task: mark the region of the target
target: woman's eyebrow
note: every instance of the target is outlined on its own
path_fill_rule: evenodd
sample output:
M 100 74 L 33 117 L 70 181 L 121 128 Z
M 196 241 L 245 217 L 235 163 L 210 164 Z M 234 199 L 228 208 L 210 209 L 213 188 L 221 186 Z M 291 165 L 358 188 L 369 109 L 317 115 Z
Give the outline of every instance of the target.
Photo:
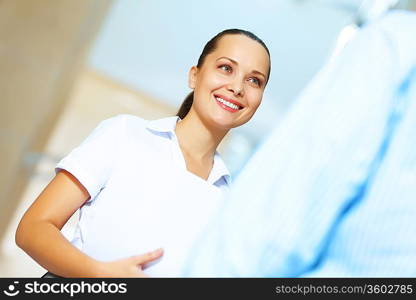
M 263 77 L 264 77 L 265 80 L 266 78 L 266 77 L 262 72 L 255 70 L 253 70 L 252 73 L 257 74 Z
M 217 60 L 217 61 L 221 59 L 226 59 L 237 65 L 238 65 L 238 62 L 233 59 L 232 59 L 228 57 L 222 56 L 224 57 L 219 57 Z M 260 75 L 264 77 L 265 79 L 266 77 L 262 72 L 255 70 L 254 70 L 250 72 L 252 72 L 252 73 Z
M 228 57 L 223 56 L 223 57 L 218 58 L 217 61 L 221 59 L 225 59 L 229 60 L 235 64 L 238 65 L 238 62 Z

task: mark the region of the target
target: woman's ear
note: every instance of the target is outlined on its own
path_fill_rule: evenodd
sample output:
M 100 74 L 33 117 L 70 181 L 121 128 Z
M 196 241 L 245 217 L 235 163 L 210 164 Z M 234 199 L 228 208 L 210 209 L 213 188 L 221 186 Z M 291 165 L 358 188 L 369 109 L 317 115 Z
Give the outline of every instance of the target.
M 196 84 L 197 79 L 197 75 L 198 69 L 196 66 L 192 66 L 190 70 L 189 69 L 188 84 L 189 88 L 194 89 Z

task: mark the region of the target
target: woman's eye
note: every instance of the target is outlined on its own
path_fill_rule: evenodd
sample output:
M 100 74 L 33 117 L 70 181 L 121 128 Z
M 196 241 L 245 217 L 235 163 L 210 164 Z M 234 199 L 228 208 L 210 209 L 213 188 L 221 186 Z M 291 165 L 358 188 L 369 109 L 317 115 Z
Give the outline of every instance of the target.
M 231 72 L 232 70 L 231 66 L 227 65 L 221 65 L 219 68 L 227 72 Z
M 258 86 L 262 85 L 261 84 L 260 80 L 258 78 L 254 77 L 250 77 L 249 80 L 251 82 Z

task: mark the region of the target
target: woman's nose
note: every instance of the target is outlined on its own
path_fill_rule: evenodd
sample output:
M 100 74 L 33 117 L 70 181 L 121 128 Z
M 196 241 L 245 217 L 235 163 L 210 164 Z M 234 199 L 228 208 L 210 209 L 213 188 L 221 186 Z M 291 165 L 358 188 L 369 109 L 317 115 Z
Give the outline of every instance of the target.
M 243 96 L 244 94 L 244 87 L 242 81 L 236 78 L 236 79 L 229 83 L 228 90 L 232 92 L 235 96 Z

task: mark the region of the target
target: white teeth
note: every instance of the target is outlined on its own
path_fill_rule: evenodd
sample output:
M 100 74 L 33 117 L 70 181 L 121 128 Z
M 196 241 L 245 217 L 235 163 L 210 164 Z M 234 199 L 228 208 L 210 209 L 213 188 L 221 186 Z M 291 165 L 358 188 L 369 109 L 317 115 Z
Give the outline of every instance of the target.
M 240 107 L 223 99 L 219 97 L 216 97 L 217 100 L 227 106 L 233 109 L 238 110 L 239 108 Z

